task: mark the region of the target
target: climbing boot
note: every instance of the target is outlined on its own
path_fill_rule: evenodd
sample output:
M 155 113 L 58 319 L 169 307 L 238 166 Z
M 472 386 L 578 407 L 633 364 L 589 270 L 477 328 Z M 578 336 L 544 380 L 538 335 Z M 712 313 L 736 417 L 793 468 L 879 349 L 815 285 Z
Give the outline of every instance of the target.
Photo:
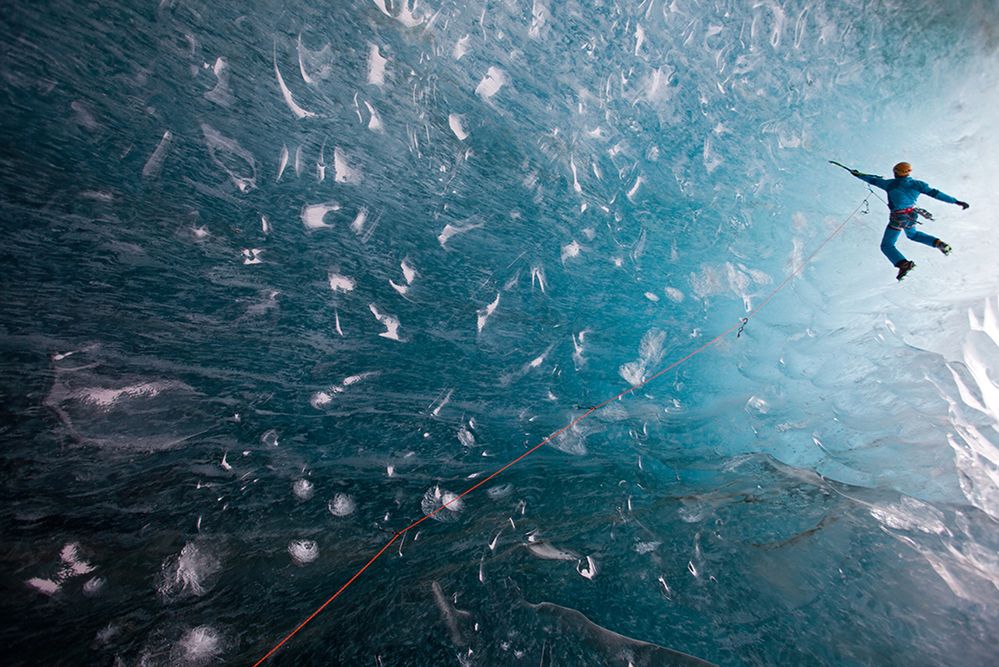
M 915 268 L 916 264 L 909 260 L 902 260 L 895 265 L 898 269 L 897 280 L 900 281 L 904 279 L 909 272 Z
M 937 239 L 934 243 L 934 247 L 938 249 L 945 255 L 949 255 L 952 251 L 952 247 L 944 241 Z

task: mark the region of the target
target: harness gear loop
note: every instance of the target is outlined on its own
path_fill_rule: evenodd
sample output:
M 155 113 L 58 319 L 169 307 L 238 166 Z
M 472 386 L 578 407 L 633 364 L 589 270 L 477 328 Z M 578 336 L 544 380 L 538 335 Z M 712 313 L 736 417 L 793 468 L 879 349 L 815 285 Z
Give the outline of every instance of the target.
M 903 209 L 895 210 L 890 212 L 889 221 L 889 226 L 894 229 L 903 230 L 914 226 L 918 224 L 922 224 L 919 218 L 922 217 L 928 220 L 934 220 L 933 215 L 928 211 L 924 209 L 916 207 L 911 207 Z

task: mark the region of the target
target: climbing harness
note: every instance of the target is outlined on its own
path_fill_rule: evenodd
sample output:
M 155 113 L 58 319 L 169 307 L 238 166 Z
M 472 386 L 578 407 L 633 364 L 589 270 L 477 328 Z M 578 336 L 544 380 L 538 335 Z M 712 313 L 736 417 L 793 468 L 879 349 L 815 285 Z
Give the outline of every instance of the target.
M 697 355 L 718 343 L 735 330 L 739 338 L 752 317 L 761 311 L 793 278 L 797 276 L 826 245 L 863 209 L 863 214 L 869 211 L 868 197 L 864 198 L 849 216 L 806 258 L 757 306 L 727 329 L 691 352 L 635 385 L 600 403 L 589 407 L 570 422 L 512 460 L 419 519 L 398 531 L 332 595 L 257 661 L 252 666 L 259 667 L 272 656 L 333 602 L 350 586 L 401 537 L 413 529 L 492 480 L 561 435 L 598 410 L 635 392 Z
M 918 217 L 922 217 L 928 220 L 934 220 L 933 215 L 928 211 L 922 208 L 914 207 L 908 207 L 908 208 L 891 211 L 889 218 L 889 226 L 893 229 L 900 231 L 921 223 Z

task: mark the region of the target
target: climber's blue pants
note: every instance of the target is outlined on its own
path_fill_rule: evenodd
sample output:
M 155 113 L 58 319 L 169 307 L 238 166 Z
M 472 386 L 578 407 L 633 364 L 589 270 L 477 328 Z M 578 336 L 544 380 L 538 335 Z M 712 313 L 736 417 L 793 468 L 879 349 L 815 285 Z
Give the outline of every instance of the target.
M 889 260 L 893 266 L 897 266 L 899 262 L 904 261 L 905 257 L 896 249 L 895 245 L 900 235 L 903 231 L 910 240 L 933 247 L 938 239 L 937 238 L 917 230 L 914 225 L 906 226 L 901 228 L 890 223 L 886 228 L 880 246 L 881 250 Z

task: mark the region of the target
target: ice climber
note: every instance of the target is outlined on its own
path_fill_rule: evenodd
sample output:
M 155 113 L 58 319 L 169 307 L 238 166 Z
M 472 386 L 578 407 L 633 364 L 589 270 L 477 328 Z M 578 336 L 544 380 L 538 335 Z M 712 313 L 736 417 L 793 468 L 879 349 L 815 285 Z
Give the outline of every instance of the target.
M 958 205 L 965 209 L 969 209 L 969 204 L 944 193 L 922 181 L 914 179 L 910 176 L 912 168 L 908 162 L 900 162 L 893 167 L 894 179 L 888 179 L 851 169 L 850 173 L 860 179 L 886 191 L 890 211 L 889 220 L 880 245 L 881 250 L 893 265 L 898 268 L 897 280 L 901 280 L 916 266 L 914 262 L 905 258 L 895 245 L 900 233 L 904 232 L 910 240 L 937 248 L 945 255 L 949 255 L 952 249 L 950 245 L 940 239 L 915 229 L 919 216 L 932 219 L 931 215 L 923 209 L 914 207 L 919 194 L 924 194 L 944 202 Z

